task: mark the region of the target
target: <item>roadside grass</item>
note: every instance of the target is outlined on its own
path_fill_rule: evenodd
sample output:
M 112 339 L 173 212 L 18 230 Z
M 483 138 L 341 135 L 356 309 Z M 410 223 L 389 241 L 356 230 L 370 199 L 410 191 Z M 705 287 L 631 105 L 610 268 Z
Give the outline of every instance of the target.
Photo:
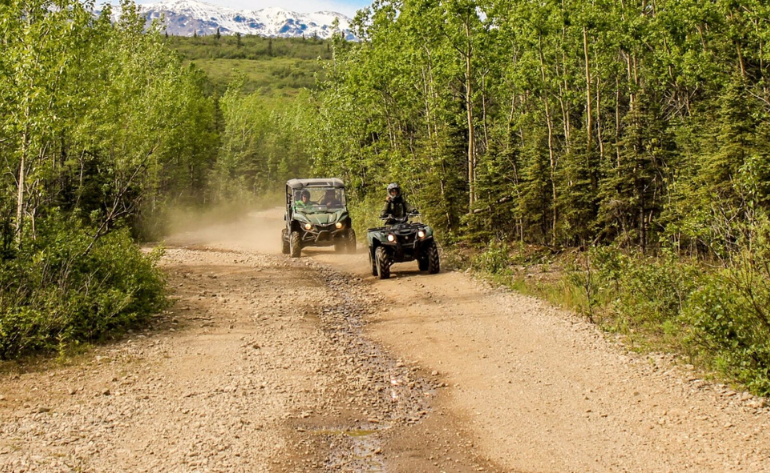
M 715 265 L 663 252 L 653 257 L 611 247 L 595 248 L 588 251 L 568 250 L 553 254 L 550 249 L 531 246 L 511 247 L 504 243 L 492 242 L 484 251 L 476 250 L 464 258 L 474 273 L 494 284 L 547 301 L 554 305 L 582 315 L 605 331 L 618 337 L 630 350 L 642 353 L 663 352 L 674 354 L 684 362 L 697 366 L 708 377 L 741 385 L 755 394 L 770 395 L 770 325 L 765 316 L 765 308 L 770 307 L 770 280 L 752 254 L 737 258 L 729 265 Z

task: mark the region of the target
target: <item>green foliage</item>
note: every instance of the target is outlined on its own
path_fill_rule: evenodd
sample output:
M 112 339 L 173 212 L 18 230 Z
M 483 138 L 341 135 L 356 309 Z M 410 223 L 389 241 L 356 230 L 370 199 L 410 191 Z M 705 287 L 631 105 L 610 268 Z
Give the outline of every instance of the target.
M 40 223 L 41 232 L 13 258 L 4 260 L 0 269 L 0 359 L 12 359 L 35 351 L 61 349 L 83 341 L 98 341 L 107 334 L 135 326 L 166 307 L 165 280 L 156 265 L 161 253 L 159 249 L 145 256 L 133 242 L 126 229 L 113 232 L 100 239 L 89 251 L 93 238 L 88 227 L 71 218 L 67 219 L 55 214 Z
M 143 257 L 130 235 L 141 235 L 171 202 L 199 202 L 205 198 L 206 173 L 213 160 L 217 144 L 215 99 L 204 96 L 202 73 L 189 68 L 166 47 L 156 25 L 150 28 L 131 2 L 123 2 L 121 19 L 112 24 L 109 6 L 99 17 L 93 15 L 92 4 L 69 0 L 16 0 L 0 4 L 0 110 L 0 149 L 3 171 L 0 183 L 0 293 L 1 357 L 10 359 L 32 351 L 98 338 L 141 321 L 164 306 L 163 281 L 155 268 L 156 258 Z
M 294 103 L 287 103 L 284 99 L 267 97 L 257 93 L 243 95 L 238 84 L 233 84 L 220 101 L 223 125 L 219 155 L 210 178 L 209 187 L 212 197 L 212 203 L 218 204 L 233 203 L 254 203 L 267 193 L 282 191 L 286 179 L 307 176 L 310 158 L 306 147 L 301 139 L 307 122 L 304 118 L 305 109 L 301 107 L 304 94 L 300 95 Z
M 168 47 L 177 51 L 184 58 L 191 61 L 214 58 L 259 60 L 274 57 L 292 58 L 305 60 L 330 59 L 331 55 L 327 41 L 313 38 L 271 38 L 253 35 L 241 35 L 240 40 L 240 47 L 238 47 L 238 36 L 221 36 L 211 35 L 195 38 L 180 36 L 170 36 L 165 40 Z
M 770 394 L 770 319 L 767 312 L 770 305 L 770 286 L 767 272 L 757 273 L 754 269 L 743 267 L 722 271 L 707 278 L 701 287 L 693 293 L 682 317 L 690 328 L 686 339 L 687 347 L 694 356 L 700 357 L 731 377 L 745 384 L 754 391 L 766 395 Z
M 506 242 L 496 241 L 492 241 L 484 252 L 479 253 L 473 262 L 473 267 L 491 274 L 500 275 L 509 274 L 512 261 L 510 254 L 510 248 Z
M 686 342 L 691 353 L 713 364 L 722 371 L 747 385 L 755 391 L 766 395 L 770 393 L 770 227 L 766 217 L 762 216 L 750 230 L 751 246 L 744 246 L 733 259 L 731 264 L 704 277 L 702 283 L 692 294 L 687 305 L 682 312 L 682 318 L 690 328 Z
M 713 267 L 680 258 L 670 251 L 655 257 L 647 256 L 637 251 L 622 250 L 617 247 L 597 247 L 574 257 L 562 256 L 563 272 L 556 278 L 543 278 L 532 260 L 521 251 L 511 253 L 504 243 L 493 243 L 475 258 L 473 267 L 516 290 L 547 299 L 553 303 L 575 310 L 600 323 L 607 329 L 625 334 L 633 344 L 640 345 L 642 349 L 670 350 L 700 361 L 704 366 L 745 385 L 755 393 L 765 395 L 770 394 L 770 267 L 770 246 L 767 239 L 768 227 L 763 221 L 754 228 L 752 251 L 744 248 L 727 267 Z M 512 262 L 520 262 L 528 266 L 524 273 L 511 271 Z
M 240 47 L 236 36 L 223 36 L 219 38 L 215 35 L 195 38 L 171 36 L 166 41 L 167 46 L 178 52 L 185 62 L 190 62 L 206 74 L 208 81 L 206 85 L 206 93 L 220 95 L 224 93 L 230 84 L 237 80 L 242 80 L 241 91 L 246 94 L 257 92 L 269 96 L 285 96 L 294 97 L 304 88 L 312 89 L 316 87 L 318 77 L 323 77 L 323 63 L 332 57 L 328 42 L 316 39 L 286 38 L 266 38 L 258 36 L 241 36 Z
M 655 252 L 662 241 L 711 258 L 735 238 L 728 230 L 708 225 L 715 216 L 726 215 L 734 220 L 747 218 L 745 177 L 758 184 L 767 173 L 770 113 L 767 77 L 768 24 L 760 19 L 768 9 L 755 2 L 718 2 L 696 7 L 673 0 L 660 1 L 653 7 L 640 3 L 549 1 L 535 5 L 517 0 L 487 2 L 406 0 L 379 2 L 359 12 L 354 24 L 359 44 L 334 39 L 334 55 L 314 102 L 309 140 L 317 173 L 334 173 L 356 183 L 359 194 L 379 193 L 386 182 L 399 179 L 438 229 L 477 242 L 499 237 L 558 247 L 601 242 Z M 766 208 L 768 186 L 754 186 L 753 201 Z

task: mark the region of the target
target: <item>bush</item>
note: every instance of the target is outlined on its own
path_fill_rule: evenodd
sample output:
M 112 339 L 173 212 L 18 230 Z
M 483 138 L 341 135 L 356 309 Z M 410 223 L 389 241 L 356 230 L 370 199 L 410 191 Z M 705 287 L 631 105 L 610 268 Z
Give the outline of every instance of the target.
M 694 292 L 681 316 L 690 328 L 685 343 L 691 353 L 714 365 L 719 370 L 745 384 L 754 392 L 766 395 L 770 394 L 770 277 L 767 264 L 757 264 L 756 254 L 745 252 L 729 267 L 707 277 L 703 285 Z
M 745 385 L 756 394 L 770 395 L 770 261 L 768 247 L 763 239 L 757 237 L 752 248 L 745 250 L 718 268 L 690 262 L 667 251 L 655 258 L 608 247 L 591 249 L 589 269 L 575 267 L 565 276 L 566 286 L 581 290 L 589 303 L 589 309 L 595 306 L 611 316 L 616 328 L 633 329 L 642 333 L 646 344 L 687 354 L 708 366 Z
M 36 235 L 27 235 L 28 245 L 0 264 L 0 359 L 13 359 L 32 352 L 54 350 L 82 342 L 97 341 L 106 335 L 135 326 L 166 307 L 165 280 L 156 265 L 162 253 L 159 249 L 146 256 L 133 242 L 127 229 L 117 230 L 101 238 L 89 249 L 94 231 L 74 221 L 55 216 L 44 222 L 38 222 L 38 229 L 45 229 Z
M 490 242 L 487 250 L 481 253 L 474 259 L 473 266 L 478 269 L 494 275 L 504 275 L 510 273 L 510 266 L 512 262 L 510 255 L 510 249 L 507 243 L 494 240 Z

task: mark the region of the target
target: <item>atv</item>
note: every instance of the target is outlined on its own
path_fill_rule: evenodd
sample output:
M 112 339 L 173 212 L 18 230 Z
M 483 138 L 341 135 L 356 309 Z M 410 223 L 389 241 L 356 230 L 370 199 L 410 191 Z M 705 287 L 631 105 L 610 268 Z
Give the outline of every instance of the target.
M 356 237 L 348 211 L 344 183 L 339 179 L 333 178 L 325 179 L 293 179 L 286 182 L 286 209 L 284 218 L 286 223 L 281 236 L 283 254 L 289 254 L 295 258 L 300 256 L 302 248 L 310 246 L 322 247 L 333 246 L 337 252 L 356 253 Z
M 408 221 L 412 217 L 419 216 L 419 212 L 413 211 L 408 215 L 402 218 L 395 218 L 391 216 L 381 217 L 389 223 L 382 227 L 368 229 L 367 237 L 372 275 L 384 279 L 389 278 L 392 264 L 417 260 L 419 269 L 434 275 L 440 271 L 440 261 L 437 247 L 435 242 L 433 229 L 426 224 Z

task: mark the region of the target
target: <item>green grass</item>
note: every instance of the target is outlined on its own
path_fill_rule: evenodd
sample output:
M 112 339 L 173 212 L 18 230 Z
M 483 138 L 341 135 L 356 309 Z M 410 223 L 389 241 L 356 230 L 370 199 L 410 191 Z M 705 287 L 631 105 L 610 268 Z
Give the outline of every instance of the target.
M 323 65 L 320 61 L 312 60 L 284 58 L 274 58 L 258 60 L 244 59 L 199 59 L 190 61 L 207 75 L 211 84 L 212 92 L 220 94 L 224 93 L 228 85 L 237 79 L 242 78 L 244 82 L 243 93 L 251 93 L 258 90 L 265 95 L 294 96 L 303 88 L 313 89 L 316 84 L 316 74 L 323 74 Z
M 167 39 L 168 45 L 177 51 L 187 63 L 192 63 L 206 74 L 209 80 L 209 94 L 222 95 L 230 83 L 238 79 L 243 79 L 243 93 L 251 93 L 258 90 L 264 95 L 293 97 L 303 88 L 313 89 L 317 83 L 316 76 L 322 77 L 324 63 L 331 58 L 331 43 L 323 40 L 294 38 L 265 38 L 257 36 L 242 36 L 239 43 L 238 38 L 231 36 L 223 36 L 218 39 L 214 36 L 200 37 L 196 38 L 171 36 Z

